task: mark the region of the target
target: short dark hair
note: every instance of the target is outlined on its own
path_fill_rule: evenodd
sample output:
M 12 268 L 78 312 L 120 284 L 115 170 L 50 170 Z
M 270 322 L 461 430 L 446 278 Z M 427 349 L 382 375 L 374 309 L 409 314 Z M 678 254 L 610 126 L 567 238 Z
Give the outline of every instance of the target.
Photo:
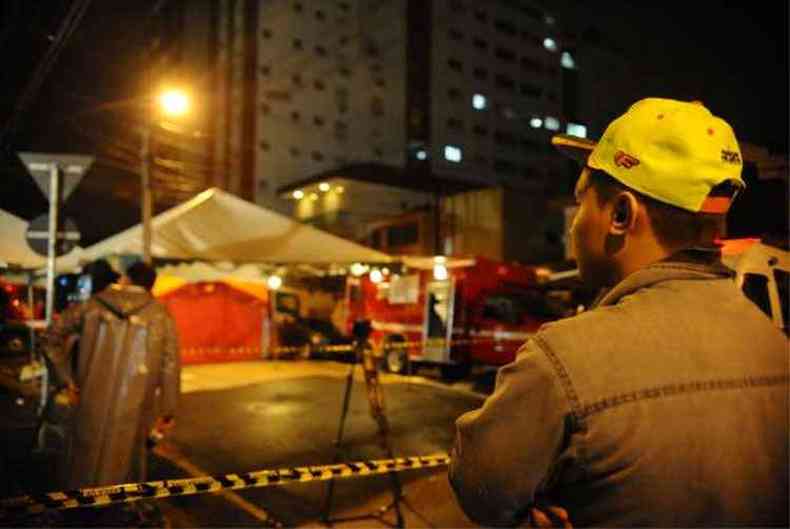
M 133 264 L 127 269 L 126 274 L 132 283 L 133 284 L 144 288 L 149 291 L 152 289 L 157 277 L 157 273 L 153 267 L 141 261 L 138 261 Z
M 724 227 L 724 215 L 696 213 L 662 202 L 630 188 L 603 171 L 590 168 L 588 177 L 589 185 L 595 189 L 600 205 L 610 202 L 619 192 L 628 191 L 634 194 L 646 207 L 650 221 L 659 243 L 668 248 L 700 246 L 712 246 L 714 240 L 721 235 Z M 733 184 L 726 182 L 714 188 L 711 192 L 711 196 L 734 196 L 736 188 Z

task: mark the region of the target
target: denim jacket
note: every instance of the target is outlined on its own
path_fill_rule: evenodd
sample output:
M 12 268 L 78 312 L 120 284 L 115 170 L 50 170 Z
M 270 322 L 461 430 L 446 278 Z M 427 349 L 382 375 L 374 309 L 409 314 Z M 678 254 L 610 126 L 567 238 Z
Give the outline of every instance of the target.
M 677 258 L 656 263 L 632 274 L 603 296 L 593 310 L 546 325 L 520 351 L 515 361 L 499 370 L 495 390 L 481 408 L 459 417 L 449 479 L 463 508 L 470 518 L 487 525 L 519 525 L 531 505 L 553 504 L 565 507 L 574 526 L 788 526 L 788 340 L 736 287 L 729 270 L 720 265 Z

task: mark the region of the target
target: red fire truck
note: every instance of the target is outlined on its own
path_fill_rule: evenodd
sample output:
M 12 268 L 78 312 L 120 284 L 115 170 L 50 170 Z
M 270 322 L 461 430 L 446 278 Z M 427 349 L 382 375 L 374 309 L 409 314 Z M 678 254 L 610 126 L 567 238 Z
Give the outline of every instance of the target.
M 372 328 L 371 341 L 382 354 L 385 367 L 392 372 L 405 372 L 417 364 L 434 364 L 439 366 L 444 376 L 452 378 L 464 375 L 472 364 L 501 365 L 513 360 L 518 349 L 543 323 L 572 313 L 571 290 L 548 290 L 538 268 L 499 262 L 480 257 L 461 259 L 412 258 L 407 260 L 407 270 L 398 275 L 350 277 L 347 283 L 345 325 L 345 332 L 350 333 L 354 321 L 369 320 Z

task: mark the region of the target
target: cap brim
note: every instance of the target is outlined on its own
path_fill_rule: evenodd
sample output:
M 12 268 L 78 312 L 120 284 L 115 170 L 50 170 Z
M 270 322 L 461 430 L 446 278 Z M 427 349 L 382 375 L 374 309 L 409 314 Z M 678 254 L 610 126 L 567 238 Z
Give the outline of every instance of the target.
M 585 138 L 564 134 L 553 135 L 551 141 L 552 145 L 562 154 L 576 161 L 581 164 L 586 164 L 588 158 L 590 154 L 596 146 L 597 142 Z

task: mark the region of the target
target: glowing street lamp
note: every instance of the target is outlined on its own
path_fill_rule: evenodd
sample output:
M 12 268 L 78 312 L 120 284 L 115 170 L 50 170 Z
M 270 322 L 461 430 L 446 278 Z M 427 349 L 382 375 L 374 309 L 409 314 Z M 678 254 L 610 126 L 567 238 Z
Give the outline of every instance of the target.
M 181 117 L 188 113 L 190 108 L 190 102 L 189 97 L 185 91 L 176 89 L 168 89 L 156 96 L 157 108 L 149 108 L 145 124 L 142 128 L 141 157 L 141 174 L 142 196 L 141 204 L 142 228 L 142 250 L 144 262 L 150 264 L 152 260 L 151 251 L 151 221 L 153 210 L 153 202 L 150 178 L 151 157 L 150 152 L 150 139 L 152 130 L 157 122 L 156 114 L 173 117 Z
M 168 89 L 160 94 L 158 101 L 161 109 L 165 115 L 174 116 L 182 116 L 189 112 L 190 106 L 190 102 L 187 93 L 182 90 L 174 89 Z

